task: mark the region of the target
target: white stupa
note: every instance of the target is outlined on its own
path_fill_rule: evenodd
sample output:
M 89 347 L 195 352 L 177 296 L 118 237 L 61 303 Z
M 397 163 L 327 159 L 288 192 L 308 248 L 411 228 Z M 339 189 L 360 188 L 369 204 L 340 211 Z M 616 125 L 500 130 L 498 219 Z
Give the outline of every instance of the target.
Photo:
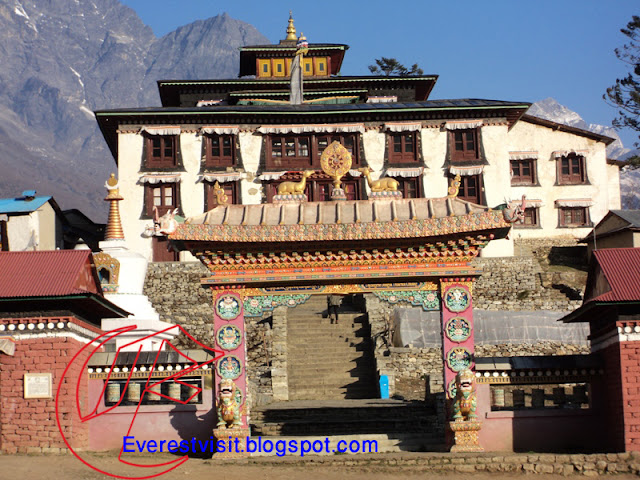
M 179 328 L 174 328 L 164 331 L 175 325 L 160 320 L 159 315 L 153 307 L 147 296 L 143 294 L 143 289 L 148 263 L 145 257 L 128 249 L 122 228 L 118 204 L 123 198 L 119 193 L 118 182 L 113 173 L 105 185 L 109 193 L 104 200 L 110 202 L 109 216 L 104 241 L 99 243 L 100 253 L 93 255 L 102 285 L 105 298 L 131 313 L 128 318 L 120 318 L 102 319 L 101 330 L 108 331 L 125 326 L 136 325 L 137 329 L 118 335 L 115 339 L 116 350 L 123 346 L 122 351 L 138 351 L 142 343 L 142 351 L 158 351 L 164 339 L 170 342 L 179 332 Z

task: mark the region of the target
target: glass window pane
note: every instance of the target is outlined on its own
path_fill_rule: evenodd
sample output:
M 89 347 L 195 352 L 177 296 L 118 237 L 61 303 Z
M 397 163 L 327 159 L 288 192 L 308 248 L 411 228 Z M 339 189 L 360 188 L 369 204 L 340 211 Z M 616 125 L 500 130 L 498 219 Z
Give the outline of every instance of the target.
M 455 150 L 458 151 L 463 151 L 464 149 L 464 145 L 462 133 L 463 132 L 457 131 L 454 134 Z
M 309 156 L 309 139 L 307 138 L 301 138 L 299 139 L 298 140 L 299 152 L 299 156 Z
M 413 153 L 414 149 L 414 138 L 413 134 L 409 133 L 410 134 L 406 134 L 404 139 L 405 141 L 405 152 L 408 153 Z
M 285 153 L 287 157 L 294 157 L 296 154 L 296 150 L 295 148 L 296 144 L 295 139 L 289 138 L 287 138 L 285 142 Z
M 393 137 L 394 145 L 394 153 L 402 153 L 402 138 L 400 135 L 396 135 Z
M 469 131 L 467 132 L 466 133 L 466 149 L 469 151 L 474 151 L 475 149 L 475 142 L 474 135 L 473 131 Z
M 569 175 L 570 170 L 569 165 L 569 160 L 567 159 L 562 159 L 561 164 L 561 171 L 563 175 Z

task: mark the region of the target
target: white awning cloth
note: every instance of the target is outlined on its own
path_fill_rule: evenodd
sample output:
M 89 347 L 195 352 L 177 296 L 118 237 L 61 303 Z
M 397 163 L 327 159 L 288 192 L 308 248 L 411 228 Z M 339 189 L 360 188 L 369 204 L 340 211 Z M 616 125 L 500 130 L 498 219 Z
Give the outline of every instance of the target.
M 287 173 L 287 171 L 282 171 L 280 172 L 266 172 L 262 174 L 258 177 L 260 181 L 261 180 L 277 180 Z
M 555 201 L 555 207 L 588 207 L 594 205 L 594 202 L 590 199 L 560 199 Z
M 449 130 L 468 129 L 478 128 L 478 127 L 482 126 L 483 122 L 482 120 L 467 120 L 465 121 L 448 121 L 445 125 L 445 129 Z
M 509 159 L 512 160 L 536 159 L 538 159 L 538 152 L 536 151 L 511 151 L 513 152 L 509 152 Z
M 139 180 L 140 183 L 156 184 L 163 183 L 177 183 L 181 182 L 181 176 L 174 174 L 147 174 L 142 176 Z
M 419 131 L 422 127 L 421 123 L 417 123 L 385 123 L 384 128 L 388 131 L 395 132 Z
M 574 153 L 577 155 L 585 156 L 588 151 L 589 150 L 582 149 L 584 150 L 566 149 L 568 150 L 560 150 L 552 152 L 552 157 L 555 159 Z
M 351 132 L 364 133 L 364 124 L 310 124 L 308 125 L 286 125 L 264 126 L 259 127 L 257 132 L 264 134 L 285 134 L 292 133 L 296 134 L 305 133 L 338 133 Z
M 416 168 L 388 168 L 386 171 L 386 175 L 390 177 L 401 177 L 405 178 L 418 177 L 424 173 L 424 167 L 418 167 Z
M 470 166 L 466 167 L 454 166 L 450 166 L 449 169 L 450 174 L 454 175 L 469 176 L 482 174 L 484 166 L 480 165 L 481 166 Z
M 140 133 L 146 133 L 150 135 L 179 135 L 182 129 L 178 126 L 172 126 L 150 127 L 146 126 L 141 128 Z
M 232 135 L 237 135 L 239 132 L 239 127 L 235 126 L 224 126 L 205 126 L 201 127 L 200 132 L 202 134 L 210 134 L 225 135 L 223 134 Z
M 234 172 L 222 172 L 220 173 L 209 173 L 201 175 L 201 181 L 225 183 L 229 182 L 233 182 L 241 180 L 246 177 L 244 173 Z

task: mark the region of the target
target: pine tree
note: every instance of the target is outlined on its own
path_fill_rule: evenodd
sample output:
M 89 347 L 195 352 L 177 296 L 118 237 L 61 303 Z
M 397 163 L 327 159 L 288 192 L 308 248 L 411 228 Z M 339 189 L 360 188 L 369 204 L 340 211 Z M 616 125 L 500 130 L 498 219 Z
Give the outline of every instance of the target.
M 409 70 L 395 58 L 380 57 L 382 58 L 375 60 L 376 65 L 369 65 L 370 72 L 375 75 L 384 75 L 388 76 L 393 75 L 405 76 L 414 75 L 424 75 L 423 69 L 419 68 L 417 64 L 413 64 Z
M 620 31 L 631 40 L 621 48 L 614 49 L 618 59 L 630 66 L 631 72 L 621 79 L 616 79 L 615 85 L 609 87 L 603 97 L 606 102 L 618 109 L 618 116 L 613 120 L 613 125 L 616 129 L 629 128 L 640 133 L 640 16 L 634 15 L 629 23 Z M 635 156 L 629 163 L 640 166 L 640 157 Z M 640 134 L 639 141 L 635 143 L 635 147 L 640 147 Z

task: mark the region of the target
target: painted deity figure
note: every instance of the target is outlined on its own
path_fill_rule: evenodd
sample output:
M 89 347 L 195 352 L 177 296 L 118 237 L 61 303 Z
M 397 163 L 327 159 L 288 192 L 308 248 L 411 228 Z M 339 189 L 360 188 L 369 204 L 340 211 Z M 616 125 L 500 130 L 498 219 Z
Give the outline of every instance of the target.
M 216 402 L 218 418 L 217 428 L 242 428 L 242 423 L 240 410 L 240 406 L 236 400 L 236 386 L 232 379 L 222 379 L 219 384 L 219 394 Z
M 466 369 L 459 372 L 456 376 L 456 397 L 453 404 L 453 418 L 454 422 L 473 421 L 477 419 L 476 411 L 477 405 L 477 399 L 475 385 L 475 375 L 471 370 Z

